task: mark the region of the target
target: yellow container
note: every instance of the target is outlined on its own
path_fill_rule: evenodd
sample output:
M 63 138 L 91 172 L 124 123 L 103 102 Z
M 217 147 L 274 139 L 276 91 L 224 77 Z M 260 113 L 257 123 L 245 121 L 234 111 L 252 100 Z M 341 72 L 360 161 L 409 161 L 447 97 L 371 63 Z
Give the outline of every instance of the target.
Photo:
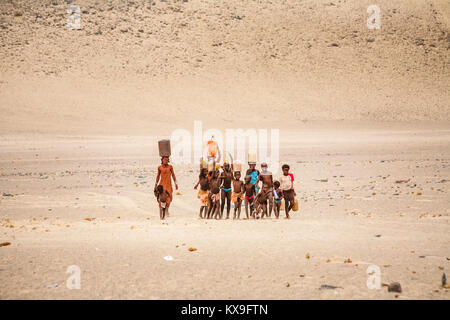
M 299 207 L 298 204 L 298 200 L 296 199 L 295 198 L 294 203 L 292 209 L 294 211 L 298 211 Z
M 200 169 L 204 169 L 205 167 L 205 170 L 208 166 L 208 163 L 205 159 L 201 158 L 200 161 Z

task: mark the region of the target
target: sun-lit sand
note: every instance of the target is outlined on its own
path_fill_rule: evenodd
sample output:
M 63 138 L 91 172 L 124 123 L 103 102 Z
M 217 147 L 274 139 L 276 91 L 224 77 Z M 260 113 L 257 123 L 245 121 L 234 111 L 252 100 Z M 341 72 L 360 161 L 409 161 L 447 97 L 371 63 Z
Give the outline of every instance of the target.
M 450 7 L 447 2 L 418 0 L 378 1 L 382 14 L 382 30 L 368 30 L 366 8 L 372 1 L 194 1 L 78 1 L 82 14 L 82 30 L 67 30 L 67 1 L 12 1 L 0 2 L 0 270 L 0 299 L 358 299 L 449 299 L 450 290 L 442 287 L 442 273 L 450 274 L 450 108 L 449 27 Z M 180 188 L 174 197 L 169 219 L 161 222 L 153 191 L 159 158 L 156 141 L 182 128 L 192 132 L 195 119 L 201 121 L 204 128 L 280 129 L 280 164 L 290 163 L 300 208 L 290 219 L 238 220 L 199 220 L 198 212 L 200 204 L 193 187 L 199 176 L 197 159 L 190 165 L 173 164 Z M 384 285 L 379 290 L 367 288 L 367 268 L 372 265 L 380 267 L 382 283 L 400 282 L 402 293 L 389 292 Z M 67 268 L 73 264 L 81 268 L 81 290 L 67 289 Z

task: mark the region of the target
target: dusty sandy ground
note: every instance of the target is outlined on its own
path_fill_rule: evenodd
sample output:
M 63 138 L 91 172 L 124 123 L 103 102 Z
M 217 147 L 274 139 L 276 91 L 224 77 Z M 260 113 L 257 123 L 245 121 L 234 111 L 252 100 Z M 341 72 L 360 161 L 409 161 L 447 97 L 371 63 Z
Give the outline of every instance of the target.
M 369 290 L 366 285 L 368 265 L 379 265 L 383 283 L 400 282 L 403 290 L 397 299 L 448 299 L 450 292 L 440 287 L 442 274 L 450 269 L 449 181 L 450 133 L 448 125 L 418 126 L 397 125 L 397 130 L 364 125 L 343 128 L 324 124 L 282 132 L 281 158 L 291 165 L 297 178 L 295 186 L 300 200 L 300 210 L 289 220 L 197 220 L 199 204 L 193 186 L 197 177 L 197 166 L 175 166 L 181 194 L 175 196 L 170 218 L 160 222 L 152 191 L 157 161 L 154 136 L 2 136 L 0 192 L 12 195 L 0 197 L 0 242 L 9 241 L 12 245 L 0 247 L 0 298 L 5 299 L 55 298 L 72 299 L 86 298 L 201 299 L 276 299 L 343 298 L 396 299 L 387 289 Z M 81 270 L 81 290 L 66 289 L 68 265 L 78 265 Z M 319 290 L 325 284 L 340 287 L 333 290 Z M 163 260 L 169 254 L 175 261 Z M 397 180 L 410 180 L 405 183 L 396 183 Z
M 449 291 L 440 287 L 442 275 L 450 269 L 449 187 L 450 175 L 450 6 L 448 0 L 377 0 L 381 13 L 381 30 L 367 29 L 367 8 L 373 0 L 262 1 L 258 0 L 133 0 L 4 0 L 0 4 L 0 243 L 11 242 L 0 248 L 0 299 L 142 298 L 146 299 L 185 298 L 203 299 L 396 298 L 394 293 L 366 288 L 368 265 L 379 265 L 383 283 L 400 282 L 403 290 L 397 299 L 449 299 Z M 290 220 L 240 221 L 206 221 L 197 219 L 199 205 L 193 186 L 198 177 L 197 166 L 175 165 L 181 195 L 176 195 L 169 220 L 160 222 L 153 193 L 157 156 L 156 141 L 183 127 L 192 132 L 194 120 L 201 120 L 205 128 L 280 129 L 280 161 L 291 164 L 301 209 Z M 66 26 L 68 5 L 80 5 L 82 30 L 69 30 Z M 81 290 L 66 289 L 67 267 L 74 264 L 81 268 Z M 339 288 L 319 290 L 323 284 Z M 175 260 L 162 259 L 170 254 Z

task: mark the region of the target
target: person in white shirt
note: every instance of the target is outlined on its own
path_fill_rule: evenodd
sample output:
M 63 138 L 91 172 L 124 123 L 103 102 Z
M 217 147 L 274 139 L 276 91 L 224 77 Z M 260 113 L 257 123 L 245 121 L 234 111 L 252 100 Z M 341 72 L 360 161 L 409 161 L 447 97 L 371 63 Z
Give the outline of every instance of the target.
M 285 202 L 285 208 L 286 218 L 289 219 L 289 212 L 292 208 L 294 204 L 294 198 L 296 194 L 294 188 L 293 180 L 292 176 L 289 172 L 290 168 L 289 165 L 285 164 L 282 167 L 282 169 L 283 175 L 279 178 L 280 183 L 280 187 L 283 193 L 283 197 Z

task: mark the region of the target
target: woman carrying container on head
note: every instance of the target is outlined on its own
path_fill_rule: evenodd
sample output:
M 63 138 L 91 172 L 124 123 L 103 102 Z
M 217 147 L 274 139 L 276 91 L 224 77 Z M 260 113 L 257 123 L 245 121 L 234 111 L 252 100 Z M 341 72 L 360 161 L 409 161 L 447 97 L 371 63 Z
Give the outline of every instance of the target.
M 169 216 L 169 212 L 168 210 L 171 202 L 173 198 L 173 191 L 172 187 L 171 178 L 173 178 L 175 185 L 176 190 L 178 190 L 178 186 L 174 172 L 173 166 L 169 164 L 169 157 L 164 155 L 161 159 L 161 164 L 158 168 L 157 176 L 156 178 L 155 189 L 158 185 L 162 185 L 164 189 L 168 191 L 170 195 L 170 197 L 167 202 L 166 207 L 166 215 Z
M 169 216 L 169 212 L 168 210 L 171 202 L 173 198 L 173 191 L 172 187 L 171 178 L 173 178 L 175 184 L 176 190 L 178 190 L 178 186 L 172 165 L 169 164 L 169 159 L 171 152 L 170 144 L 170 140 L 161 140 L 158 142 L 159 152 L 161 159 L 161 164 L 158 169 L 155 186 L 155 191 L 158 185 L 160 185 L 164 188 L 164 190 L 168 191 L 170 195 L 169 199 L 166 202 L 166 216 Z

